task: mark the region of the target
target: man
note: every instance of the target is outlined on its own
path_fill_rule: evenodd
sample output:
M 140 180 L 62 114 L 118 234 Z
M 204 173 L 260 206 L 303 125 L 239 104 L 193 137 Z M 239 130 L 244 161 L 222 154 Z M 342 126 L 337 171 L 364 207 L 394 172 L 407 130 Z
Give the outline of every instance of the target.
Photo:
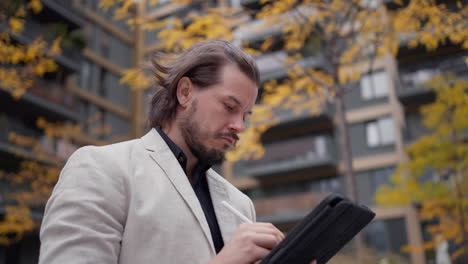
M 155 78 L 157 82 L 156 92 L 151 102 L 149 122 L 152 128 L 146 135 L 139 139 L 101 147 L 90 146 L 79 149 L 69 159 L 47 204 L 40 234 L 41 240 L 40 264 L 65 263 L 212 263 L 235 264 L 254 263 L 261 259 L 284 238 L 283 234 L 270 223 L 245 223 L 222 204 L 223 200 L 254 222 L 255 212 L 252 201 L 210 168 L 212 164 L 222 161 L 225 153 L 235 145 L 256 100 L 259 82 L 258 70 L 253 59 L 228 42 L 220 41 L 210 41 L 197 44 L 166 65 L 153 61 Z

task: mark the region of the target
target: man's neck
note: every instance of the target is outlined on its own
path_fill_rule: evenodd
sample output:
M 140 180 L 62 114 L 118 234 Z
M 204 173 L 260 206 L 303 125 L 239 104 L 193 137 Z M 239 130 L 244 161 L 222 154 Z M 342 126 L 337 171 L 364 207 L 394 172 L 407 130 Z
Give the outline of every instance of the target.
M 170 123 L 172 124 L 165 125 L 167 126 L 161 128 L 166 135 L 183 151 L 187 158 L 187 167 L 186 169 L 187 175 L 191 180 L 192 176 L 192 172 L 196 165 L 198 161 L 198 159 L 192 152 L 186 143 L 183 136 L 182 137 L 182 133 L 175 122 Z

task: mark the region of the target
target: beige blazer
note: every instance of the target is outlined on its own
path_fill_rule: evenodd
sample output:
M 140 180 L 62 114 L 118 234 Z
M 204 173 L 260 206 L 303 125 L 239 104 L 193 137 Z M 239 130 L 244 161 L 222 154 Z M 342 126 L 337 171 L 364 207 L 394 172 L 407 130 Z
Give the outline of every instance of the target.
M 209 227 L 199 202 L 183 170 L 169 148 L 156 130 L 152 129 L 149 133 L 139 139 L 101 147 L 91 146 L 81 148 L 72 155 L 63 169 L 58 182 L 47 204 L 40 232 L 41 246 L 39 263 L 46 264 L 97 263 L 101 264 L 186 263 L 207 263 L 215 254 Z M 223 238 L 226 244 L 242 221 L 223 206 L 221 202 L 226 201 L 251 220 L 255 221 L 255 212 L 251 200 L 211 169 L 207 172 L 208 185 Z

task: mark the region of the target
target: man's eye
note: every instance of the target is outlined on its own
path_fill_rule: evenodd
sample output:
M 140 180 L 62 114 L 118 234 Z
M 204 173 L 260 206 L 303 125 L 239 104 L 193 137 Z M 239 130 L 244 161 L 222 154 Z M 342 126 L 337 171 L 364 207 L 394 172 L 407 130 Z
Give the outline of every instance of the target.
M 225 104 L 226 109 L 229 111 L 233 111 L 234 109 L 235 108 L 227 104 Z

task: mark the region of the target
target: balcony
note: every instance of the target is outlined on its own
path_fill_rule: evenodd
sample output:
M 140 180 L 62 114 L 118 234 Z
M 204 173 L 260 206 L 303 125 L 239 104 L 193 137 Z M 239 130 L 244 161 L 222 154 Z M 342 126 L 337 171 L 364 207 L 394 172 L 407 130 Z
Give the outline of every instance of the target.
M 28 91 L 22 98 L 48 111 L 61 116 L 66 119 L 77 120 L 79 119 L 79 108 L 78 99 L 71 93 L 67 92 L 64 85 L 56 82 L 48 81 L 41 79 L 36 79 L 32 87 Z
M 41 116 L 52 121 L 67 121 L 65 120 L 79 121 L 81 118 L 79 110 L 79 100 L 73 93 L 69 92 L 63 84 L 57 82 L 41 79 L 35 79 L 33 82 L 33 86 L 27 89 L 25 93 L 18 99 L 13 98 L 9 92 L 3 91 L 0 90 L 0 102 L 3 106 L 3 109 L 7 109 L 18 116 L 25 113 L 25 117 L 34 117 L 36 118 Z
M 4 113 L 0 113 L 0 152 L 13 154 L 22 158 L 43 162 L 49 164 L 60 165 L 76 150 L 76 146 L 68 142 L 61 139 L 52 139 L 44 136 L 42 132 L 38 129 L 31 128 L 23 119 L 9 116 Z M 17 144 L 12 141 L 10 137 L 11 135 L 15 135 L 21 139 L 22 144 Z
M 462 78 L 468 76 L 468 65 L 464 58 L 467 55 L 458 53 L 444 56 L 433 56 L 430 60 L 426 60 L 415 63 L 400 66 L 399 71 L 399 82 L 397 86 L 397 93 L 400 99 L 404 104 L 418 102 L 426 102 L 433 99 L 433 93 L 425 84 L 433 77 L 437 75 L 449 72 L 454 74 Z
M 281 78 L 287 76 L 287 69 L 286 68 L 287 64 L 286 59 L 288 54 L 284 51 L 279 51 L 257 57 L 256 61 L 260 71 L 261 80 L 264 81 Z M 320 68 L 324 65 L 324 61 L 323 57 L 319 56 L 312 56 L 303 58 L 296 61 L 297 64 L 304 68 Z
M 28 44 L 35 40 L 35 39 L 39 37 L 46 41 L 50 46 L 57 36 L 58 29 L 51 27 L 53 26 L 42 24 L 38 20 L 27 19 L 24 30 L 21 34 L 12 34 L 12 37 L 19 42 Z M 62 53 L 54 58 L 61 65 L 73 71 L 78 72 L 81 68 L 80 64 L 82 59 L 81 49 L 85 44 L 85 40 L 79 36 L 82 39 L 73 38 L 75 39 L 70 38 L 67 34 L 67 40 L 70 44 L 66 47 L 62 48 Z M 0 26 L 0 30 L 4 30 L 6 29 Z
M 276 175 L 294 171 L 306 170 L 312 168 L 335 167 L 336 163 L 336 156 L 334 153 L 333 143 L 331 137 L 323 135 L 324 136 L 305 136 L 297 138 L 289 139 L 265 145 L 265 154 L 262 158 L 258 160 L 242 161 L 235 164 L 235 174 L 241 176 L 250 176 L 262 178 L 268 175 Z
M 263 39 L 267 37 L 281 34 L 283 26 L 290 20 L 291 16 L 295 17 L 300 10 L 301 15 L 307 16 L 311 16 L 316 15 L 316 10 L 306 5 L 301 5 L 294 9 L 280 15 L 279 19 L 272 24 L 266 19 L 254 19 L 246 23 L 245 23 L 234 31 L 234 38 L 238 41 L 257 41 Z M 247 0 L 242 0 L 238 4 L 245 5 L 254 4 L 253 1 Z
M 398 95 L 403 102 L 411 101 L 416 98 L 420 98 L 424 96 L 428 96 L 431 92 L 431 90 L 423 84 L 427 82 L 433 77 L 441 73 L 436 69 L 420 69 L 412 72 L 408 71 L 400 71 L 400 85 L 397 86 L 397 91 Z
M 44 8 L 39 15 L 43 20 L 54 22 L 58 22 L 58 21 L 67 23 L 70 30 L 74 30 L 82 27 L 86 22 L 79 16 L 78 16 L 76 11 L 73 5 L 73 0 L 40 0 L 44 6 Z
M 275 112 L 279 118 L 280 122 L 280 126 L 293 124 L 298 123 L 302 123 L 308 120 L 314 120 L 317 124 L 321 121 L 331 122 L 333 118 L 333 114 L 334 110 L 333 105 L 331 105 L 326 103 L 321 106 L 320 112 L 316 113 L 312 113 L 307 110 L 303 111 L 300 113 L 296 113 L 289 109 L 287 110 L 282 109 Z
M 256 209 L 257 221 L 264 222 L 270 222 L 276 225 L 294 224 L 307 215 L 313 208 L 317 206 L 322 199 L 326 197 L 327 193 L 297 193 L 277 197 L 254 200 L 254 205 Z

